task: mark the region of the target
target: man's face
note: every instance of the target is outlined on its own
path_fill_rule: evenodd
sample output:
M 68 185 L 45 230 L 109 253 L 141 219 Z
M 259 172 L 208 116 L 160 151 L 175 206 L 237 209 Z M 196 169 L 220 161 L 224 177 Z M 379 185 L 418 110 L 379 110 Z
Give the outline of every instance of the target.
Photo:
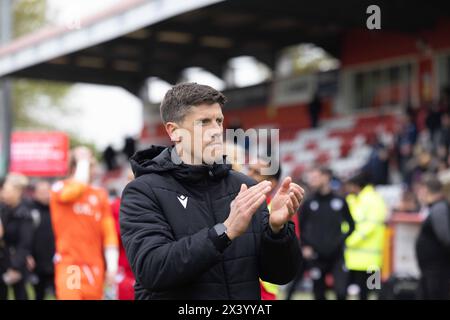
M 50 184 L 47 182 L 38 182 L 35 188 L 34 195 L 35 200 L 43 204 L 47 204 L 49 203 L 50 195 Z
M 266 169 L 269 168 L 269 163 L 260 160 L 256 163 L 253 163 L 249 164 L 248 169 L 247 175 L 252 178 L 256 180 L 257 183 L 267 180 L 271 182 L 271 186 L 272 190 L 275 188 L 278 183 L 278 181 L 272 176 L 263 175 L 261 172 L 262 169 Z
M 321 173 L 319 170 L 314 170 L 310 172 L 308 176 L 308 183 L 311 188 L 312 189 L 316 191 L 319 189 L 320 189 L 326 185 L 328 183 L 329 183 L 328 179 L 326 175 Z
M 359 189 L 357 185 L 353 183 L 349 182 L 346 182 L 344 185 L 344 190 L 346 194 L 353 194 L 355 195 L 359 193 Z
M 220 104 L 216 103 L 210 105 L 204 104 L 192 107 L 188 112 L 182 122 L 177 124 L 178 128 L 177 133 L 182 137 L 180 142 L 183 153 L 187 153 L 192 160 L 192 164 L 198 164 L 205 163 L 210 164 L 222 161 L 223 151 L 223 120 L 224 118 Z
M 229 142 L 224 144 L 224 153 L 226 156 L 227 163 L 232 165 L 232 169 L 238 172 L 242 173 L 247 174 L 247 172 L 243 166 L 245 162 L 245 152 L 240 146 Z
M 258 163 L 253 163 L 249 164 L 248 169 L 248 176 L 249 176 L 257 181 L 258 183 L 266 179 L 267 177 L 261 174 L 261 170 L 266 167 L 267 167 L 267 164 L 261 161 L 256 162 Z
M 432 194 L 427 187 L 423 184 L 419 184 L 417 187 L 417 196 L 420 203 L 424 205 L 428 205 L 431 203 L 432 199 Z
M 1 194 L 1 200 L 6 204 L 13 207 L 17 205 L 20 200 L 22 193 L 22 191 L 17 187 L 10 183 L 6 182 L 3 187 Z

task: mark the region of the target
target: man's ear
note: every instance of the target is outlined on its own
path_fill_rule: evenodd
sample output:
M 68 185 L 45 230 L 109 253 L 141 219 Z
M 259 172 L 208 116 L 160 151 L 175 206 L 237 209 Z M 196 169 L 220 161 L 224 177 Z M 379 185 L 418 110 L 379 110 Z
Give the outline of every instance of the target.
M 179 127 L 175 122 L 167 122 L 165 125 L 165 127 L 166 131 L 169 136 L 171 141 L 177 143 L 177 142 L 181 142 L 181 136 L 178 131 Z

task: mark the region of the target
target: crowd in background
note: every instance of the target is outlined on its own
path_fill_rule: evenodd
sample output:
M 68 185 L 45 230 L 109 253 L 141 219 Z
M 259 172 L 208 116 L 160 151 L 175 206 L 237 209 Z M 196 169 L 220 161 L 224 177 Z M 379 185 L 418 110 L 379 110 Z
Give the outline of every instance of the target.
M 373 138 L 369 139 L 372 146 L 372 152 L 364 169 L 372 175 L 374 185 L 385 185 L 403 183 L 404 189 L 403 200 L 398 209 L 408 211 L 419 211 L 418 202 L 413 198 L 418 196 L 418 186 L 426 174 L 435 174 L 444 186 L 445 191 L 450 200 L 450 88 L 442 89 L 441 99 L 437 102 L 429 103 L 417 108 L 407 106 L 399 119 L 397 128 L 392 137 L 388 138 L 374 134 Z
M 306 275 L 313 283 L 312 291 L 315 299 L 325 299 L 326 287 L 333 287 L 337 299 L 346 299 L 348 293 L 357 292 L 361 299 L 367 299 L 371 290 L 367 286 L 368 268 L 382 268 L 382 255 L 387 209 L 383 199 L 373 186 L 402 183 L 404 187 L 400 200 L 393 207 L 393 211 L 418 213 L 439 203 L 443 205 L 437 209 L 438 220 L 445 214 L 445 198 L 450 199 L 450 104 L 449 91 L 445 90 L 439 102 L 416 109 L 409 107 L 400 119 L 398 128 L 391 140 L 375 135 L 371 140 L 372 152 L 366 164 L 352 178 L 345 181 L 339 180 L 337 174 L 324 167 L 313 167 L 301 177 L 297 177 L 301 185 L 305 186 L 308 196 L 295 219 L 297 234 L 301 242 L 303 257 L 302 267 L 293 283 L 283 292 L 290 299 L 298 288 L 298 284 Z M 42 179 L 30 179 L 18 174 L 9 174 L 0 186 L 0 299 L 5 299 L 12 294 L 16 299 L 29 299 L 31 287 L 37 300 L 55 296 L 55 254 L 57 250 L 54 232 L 55 227 L 50 206 L 53 181 Z M 446 255 L 446 242 L 450 237 L 442 230 L 437 233 L 433 226 L 436 222 L 425 220 L 423 229 L 430 234 L 423 235 L 417 250 L 428 250 L 433 243 L 430 239 L 442 243 L 442 248 L 433 253 L 440 257 L 436 263 L 426 263 L 435 258 L 425 257 L 418 252 L 419 265 L 427 279 L 421 283 L 423 297 L 447 297 L 448 273 L 444 270 L 450 260 Z M 132 299 L 134 279 L 122 250 L 117 258 L 113 284 L 123 284 L 122 289 L 113 293 L 110 298 Z M 274 176 L 263 176 L 260 169 L 268 164 L 264 158 L 249 167 L 233 162 L 234 169 L 245 173 L 257 180 L 269 179 L 275 188 L 282 174 L 281 167 Z M 115 236 L 119 239 L 119 226 L 120 190 L 109 190 L 108 214 L 115 219 Z M 105 171 L 122 170 L 121 163 L 116 160 L 116 152 L 112 147 L 108 147 L 103 154 Z M 261 281 L 261 291 L 263 299 L 274 299 L 282 297 L 280 288 Z M 135 141 L 129 137 L 123 150 L 128 159 L 136 149 Z M 230 159 L 246 149 L 231 145 Z M 450 234 L 450 224 L 446 230 Z M 270 196 L 267 202 L 270 208 Z
M 25 300 L 34 297 L 37 301 L 45 298 L 72 299 L 134 299 L 134 278 L 120 243 L 119 219 L 120 199 L 117 195 L 121 190 L 110 190 L 109 196 L 106 189 L 90 186 L 94 181 L 101 182 L 103 174 L 98 175 L 99 171 L 95 160 L 89 151 L 92 163 L 86 166 L 82 165 L 82 160 L 76 159 L 77 149 L 71 153 L 70 176 L 64 180 L 31 178 L 15 173 L 8 174 L 4 180 L 0 182 L 0 300 L 11 298 Z M 60 290 L 73 280 L 69 279 L 71 265 L 81 266 L 82 280 L 86 278 L 88 282 L 96 282 L 96 291 L 88 292 L 84 297 L 70 294 L 71 290 Z M 122 188 L 132 177 L 131 170 L 125 170 L 126 175 Z M 107 248 L 113 246 L 112 254 Z M 116 251 L 118 244 L 120 251 Z M 75 280 L 74 289 L 77 285 Z M 112 270 L 109 274 L 108 268 Z

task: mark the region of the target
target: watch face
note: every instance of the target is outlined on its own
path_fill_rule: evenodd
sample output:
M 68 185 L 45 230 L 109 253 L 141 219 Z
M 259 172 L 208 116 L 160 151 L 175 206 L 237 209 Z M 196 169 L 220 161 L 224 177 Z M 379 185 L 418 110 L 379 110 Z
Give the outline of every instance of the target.
M 225 225 L 221 224 L 217 224 L 214 228 L 215 228 L 217 235 L 220 236 L 226 232 L 226 228 Z

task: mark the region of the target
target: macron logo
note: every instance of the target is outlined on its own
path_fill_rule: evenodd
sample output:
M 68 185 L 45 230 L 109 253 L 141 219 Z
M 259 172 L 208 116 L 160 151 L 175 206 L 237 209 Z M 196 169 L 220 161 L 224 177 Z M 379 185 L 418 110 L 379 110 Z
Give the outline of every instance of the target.
M 186 209 L 187 205 L 188 197 L 184 196 L 185 195 L 181 195 L 176 197 L 178 198 L 178 199 L 184 208 Z

